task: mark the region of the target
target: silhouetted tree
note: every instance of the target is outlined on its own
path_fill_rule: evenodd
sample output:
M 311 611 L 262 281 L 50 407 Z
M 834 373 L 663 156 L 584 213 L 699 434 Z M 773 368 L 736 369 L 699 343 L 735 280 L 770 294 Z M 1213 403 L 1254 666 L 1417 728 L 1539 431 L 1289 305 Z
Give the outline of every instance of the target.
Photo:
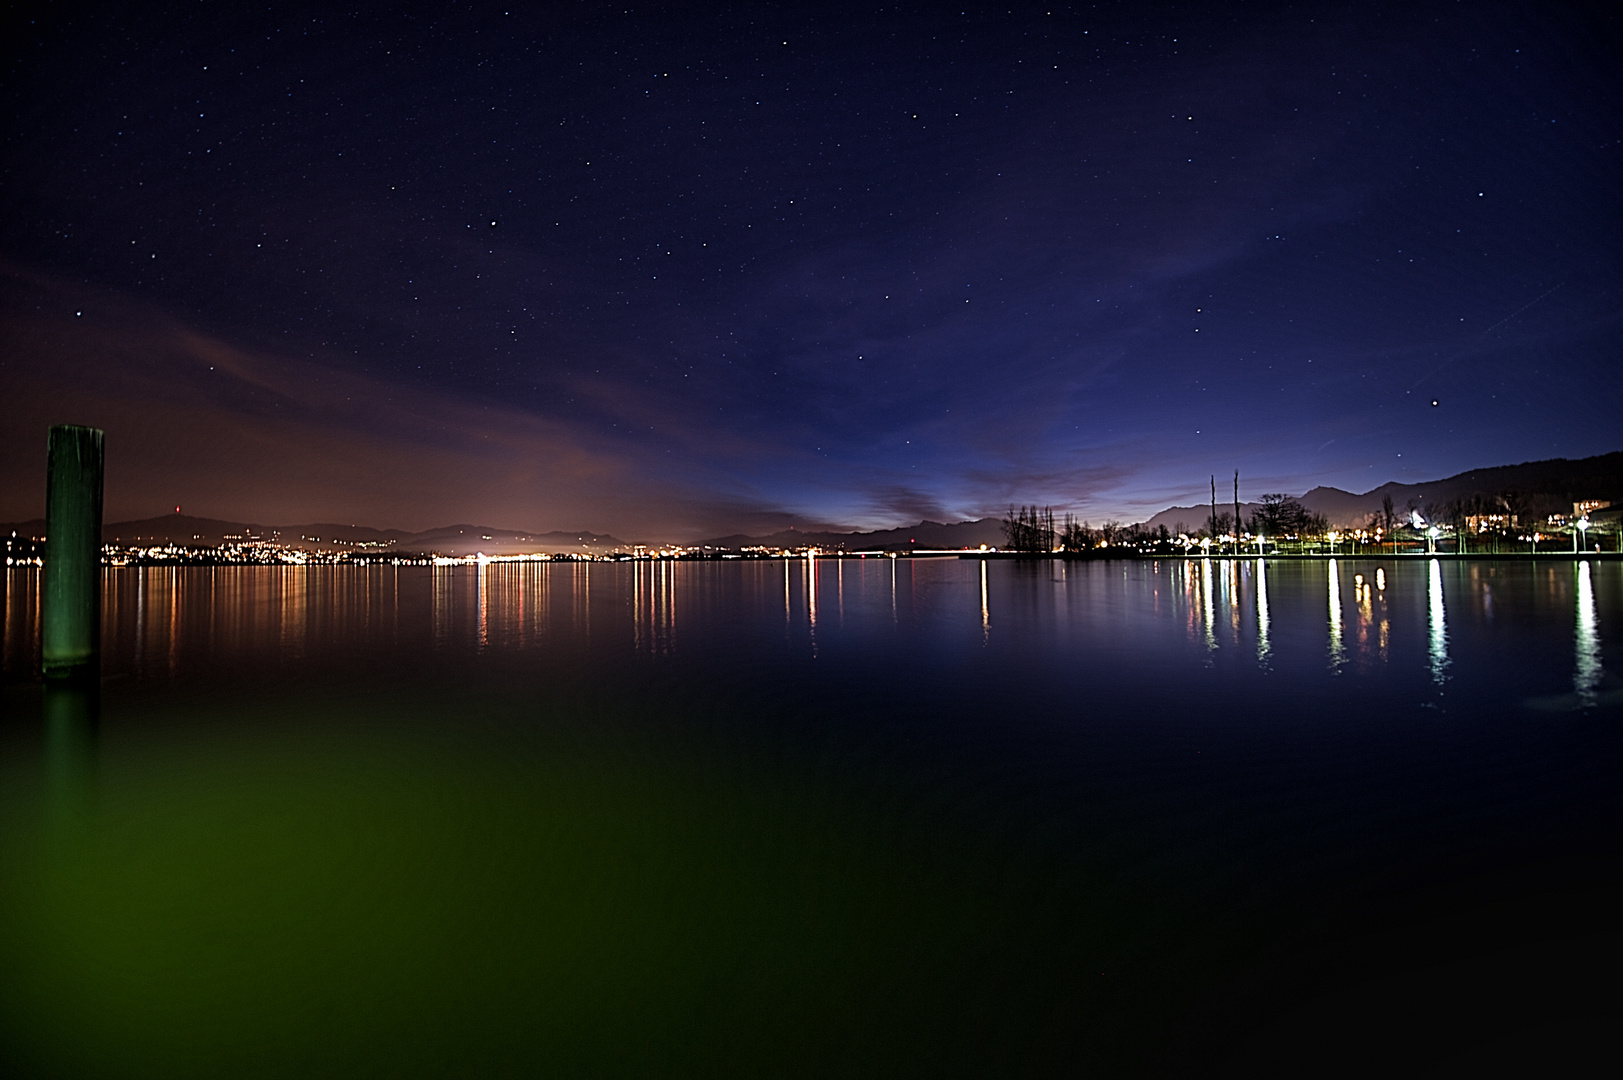
M 1002 523 L 1009 549 L 1022 552 L 1050 552 L 1054 549 L 1055 531 L 1052 509 L 1048 507 L 1039 508 L 1034 506 L 1009 507 L 1009 513 Z
M 1260 505 L 1252 514 L 1249 527 L 1252 533 L 1272 538 L 1295 536 L 1319 535 L 1327 531 L 1327 519 L 1322 515 L 1309 511 L 1297 500 L 1283 493 L 1272 493 L 1261 496 Z
M 1085 522 L 1079 522 L 1068 512 L 1065 516 L 1063 530 L 1060 535 L 1060 543 L 1066 551 L 1071 552 L 1088 550 L 1095 546 L 1097 535 Z

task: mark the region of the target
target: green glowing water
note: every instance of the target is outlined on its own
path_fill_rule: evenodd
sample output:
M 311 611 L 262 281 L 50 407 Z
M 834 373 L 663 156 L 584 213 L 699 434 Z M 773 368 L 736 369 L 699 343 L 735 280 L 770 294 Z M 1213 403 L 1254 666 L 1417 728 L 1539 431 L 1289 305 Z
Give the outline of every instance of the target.
M 1391 1003 L 1426 985 L 1442 1061 L 1517 1028 L 1562 1023 L 1565 1040 L 1582 1042 L 1590 1014 L 1557 991 L 1504 1003 L 1509 981 L 1576 977 L 1618 953 L 1607 913 L 1617 897 L 1618 711 L 1604 659 L 1623 606 L 1616 565 L 1557 578 L 1511 566 L 1493 580 L 1491 618 L 1466 568 L 1386 567 L 1388 596 L 1366 596 L 1351 567 L 1280 569 L 1261 602 L 1236 565 L 1102 565 L 1055 575 L 956 562 L 896 567 L 609 568 L 534 572 L 194 571 L 109 581 L 106 678 L 97 693 L 44 689 L 25 677 L 30 578 L 8 579 L 4 748 L 0 763 L 0 1045 L 10 1074 L 52 1076 L 988 1076 L 1183 1074 L 1225 1059 L 1255 1071 L 1291 1033 L 1410 1032 L 1403 1018 L 1356 988 L 1376 984 Z

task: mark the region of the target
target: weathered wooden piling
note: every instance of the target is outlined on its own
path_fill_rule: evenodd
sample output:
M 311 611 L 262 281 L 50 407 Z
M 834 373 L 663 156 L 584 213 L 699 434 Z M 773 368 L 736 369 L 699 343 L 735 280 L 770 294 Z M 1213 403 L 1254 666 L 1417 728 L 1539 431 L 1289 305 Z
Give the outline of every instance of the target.
M 43 572 L 42 669 L 46 678 L 64 678 L 93 673 L 98 660 L 100 625 L 101 544 L 103 487 L 103 430 L 80 426 L 60 425 L 50 428 L 48 451 L 47 532 Z

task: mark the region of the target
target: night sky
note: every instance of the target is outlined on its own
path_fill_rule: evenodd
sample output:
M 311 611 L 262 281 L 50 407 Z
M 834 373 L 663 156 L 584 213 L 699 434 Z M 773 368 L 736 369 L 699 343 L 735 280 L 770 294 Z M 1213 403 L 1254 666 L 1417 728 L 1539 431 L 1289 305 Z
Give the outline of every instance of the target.
M 367 9 L 146 3 L 15 5 L 0 30 L 0 521 L 43 513 L 45 426 L 69 421 L 107 428 L 109 520 L 169 512 L 263 522 L 340 521 L 416 530 L 461 520 L 515 529 L 585 528 L 648 541 L 812 525 L 870 527 L 979 517 L 1034 500 L 1093 520 L 1138 520 L 1241 472 L 1243 495 L 1430 479 L 1477 467 L 1623 447 L 1620 28 L 1615 4 L 1118 4 L 997 7 L 784 5 L 441 4 Z

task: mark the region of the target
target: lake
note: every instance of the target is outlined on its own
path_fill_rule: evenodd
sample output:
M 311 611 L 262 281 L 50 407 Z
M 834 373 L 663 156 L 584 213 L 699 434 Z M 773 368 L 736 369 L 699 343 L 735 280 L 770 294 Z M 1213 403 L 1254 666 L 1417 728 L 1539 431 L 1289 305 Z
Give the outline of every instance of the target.
M 44 687 L 38 680 L 38 572 L 6 572 L 0 729 L 0 1062 L 8 1075 L 93 1077 L 316 1076 L 975 1076 L 1306 1075 L 1555 1062 L 1611 1043 L 1619 1015 L 1616 979 L 1623 858 L 1623 563 L 1613 560 L 1031 560 L 805 558 L 727 562 L 493 563 L 478 566 L 125 568 L 105 573 L 102 677 L 96 687 Z

